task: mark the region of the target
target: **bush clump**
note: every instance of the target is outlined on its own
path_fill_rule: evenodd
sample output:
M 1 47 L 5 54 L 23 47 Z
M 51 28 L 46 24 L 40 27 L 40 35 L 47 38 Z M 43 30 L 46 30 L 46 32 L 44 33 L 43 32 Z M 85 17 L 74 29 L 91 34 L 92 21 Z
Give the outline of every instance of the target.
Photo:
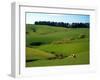
M 85 38 L 87 36 L 84 34 L 80 34 L 79 37 L 81 39 Z
M 26 30 L 26 34 L 29 34 L 28 30 L 27 32 Z
M 29 44 L 32 46 L 39 46 L 44 44 L 46 43 L 40 42 L 33 42 Z

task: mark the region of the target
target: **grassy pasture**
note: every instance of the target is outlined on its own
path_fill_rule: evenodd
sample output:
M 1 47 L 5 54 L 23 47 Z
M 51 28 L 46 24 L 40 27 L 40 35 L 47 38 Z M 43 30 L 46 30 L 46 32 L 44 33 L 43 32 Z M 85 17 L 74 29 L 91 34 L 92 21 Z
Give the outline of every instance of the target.
M 55 27 L 44 25 L 37 25 L 27 24 L 26 27 L 26 67 L 30 67 L 45 66 L 49 66 L 66 65 L 74 65 L 85 64 L 89 64 L 89 28 L 67 28 L 59 27 Z M 38 46 L 35 44 L 31 44 L 36 42 L 37 42 Z M 35 32 L 33 31 L 35 28 Z

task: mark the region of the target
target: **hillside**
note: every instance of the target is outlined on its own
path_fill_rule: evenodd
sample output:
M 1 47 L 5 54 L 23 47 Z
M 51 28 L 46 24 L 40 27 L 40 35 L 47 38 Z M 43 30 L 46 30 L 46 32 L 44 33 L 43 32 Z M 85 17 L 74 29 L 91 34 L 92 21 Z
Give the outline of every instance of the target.
M 89 28 L 70 28 L 58 27 L 43 25 L 35 25 L 27 24 L 26 27 L 26 60 L 27 58 L 26 62 L 26 66 L 28 67 L 41 66 L 50 66 L 63 65 L 67 65 L 84 64 L 89 64 Z

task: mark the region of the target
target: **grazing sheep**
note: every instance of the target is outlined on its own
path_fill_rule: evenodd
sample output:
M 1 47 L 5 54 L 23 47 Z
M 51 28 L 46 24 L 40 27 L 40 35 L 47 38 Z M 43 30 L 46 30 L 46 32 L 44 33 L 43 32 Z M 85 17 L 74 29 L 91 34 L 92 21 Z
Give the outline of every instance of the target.
M 77 57 L 76 54 L 72 54 L 72 57 L 75 58 Z
M 78 56 L 76 54 L 72 54 L 67 57 L 75 58 Z

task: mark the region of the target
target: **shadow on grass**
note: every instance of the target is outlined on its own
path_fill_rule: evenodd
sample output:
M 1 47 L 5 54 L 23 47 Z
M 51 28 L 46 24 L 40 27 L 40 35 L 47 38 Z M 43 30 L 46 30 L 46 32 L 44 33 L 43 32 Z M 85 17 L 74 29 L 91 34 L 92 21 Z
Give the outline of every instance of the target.
M 26 60 L 26 62 L 30 62 L 40 60 L 38 59 L 33 59 L 29 60 Z

